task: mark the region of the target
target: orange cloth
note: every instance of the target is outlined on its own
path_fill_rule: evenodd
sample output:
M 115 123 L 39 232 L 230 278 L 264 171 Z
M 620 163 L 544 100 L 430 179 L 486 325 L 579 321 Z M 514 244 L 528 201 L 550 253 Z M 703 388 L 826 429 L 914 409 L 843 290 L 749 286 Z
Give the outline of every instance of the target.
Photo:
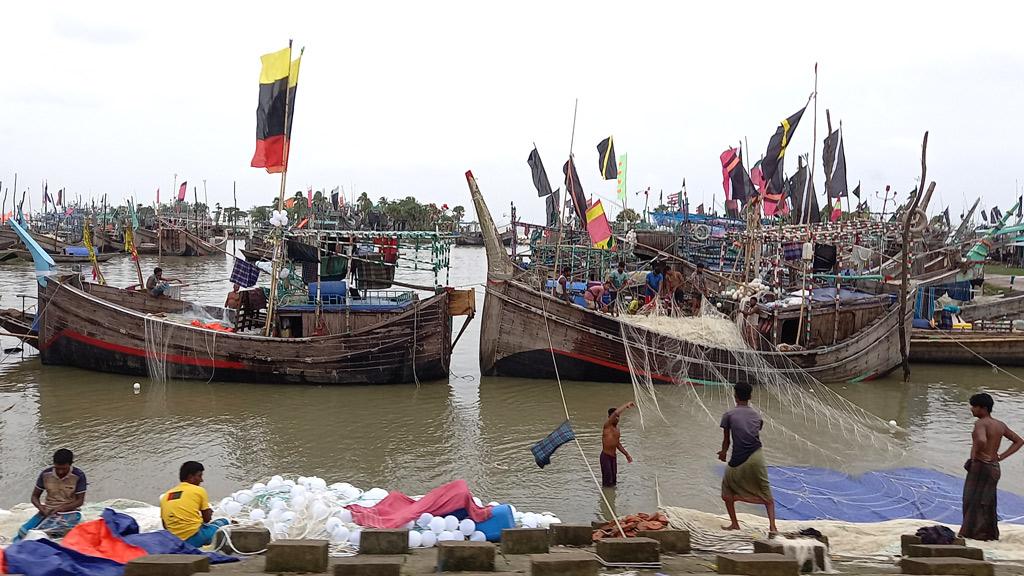
M 65 547 L 87 555 L 109 559 L 118 562 L 125 563 L 148 554 L 144 549 L 127 543 L 116 536 L 110 531 L 105 520 L 99 519 L 77 525 L 63 538 L 61 545 Z

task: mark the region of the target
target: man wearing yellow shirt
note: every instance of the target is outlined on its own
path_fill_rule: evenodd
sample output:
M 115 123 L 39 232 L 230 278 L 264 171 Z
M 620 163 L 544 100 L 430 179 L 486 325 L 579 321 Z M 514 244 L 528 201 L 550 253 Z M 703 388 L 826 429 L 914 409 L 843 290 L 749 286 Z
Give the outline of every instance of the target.
M 198 548 L 210 544 L 214 535 L 219 528 L 228 524 L 228 520 L 224 519 L 211 520 L 213 512 L 210 506 L 207 493 L 201 486 L 204 469 L 200 462 L 188 461 L 181 465 L 179 473 L 180 484 L 163 494 L 160 499 L 161 518 L 164 528 L 187 543 Z

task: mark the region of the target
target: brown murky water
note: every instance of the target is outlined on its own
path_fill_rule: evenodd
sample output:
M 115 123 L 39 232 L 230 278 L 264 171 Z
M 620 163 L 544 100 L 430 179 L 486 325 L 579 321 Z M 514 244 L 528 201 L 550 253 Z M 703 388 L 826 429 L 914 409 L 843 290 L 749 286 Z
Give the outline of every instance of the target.
M 255 385 L 173 381 L 160 386 L 141 378 L 142 392 L 135 396 L 131 385 L 138 379 L 41 364 L 30 349 L 7 356 L 0 365 L 0 411 L 0 453 L 0 508 L 28 500 L 36 474 L 57 447 L 71 447 L 90 480 L 89 500 L 123 497 L 155 503 L 159 493 L 175 482 L 177 468 L 182 460 L 197 459 L 207 465 L 206 483 L 213 499 L 274 474 L 316 475 L 366 488 L 377 486 L 419 494 L 450 479 L 465 478 L 481 498 L 513 502 L 524 509 L 553 511 L 568 520 L 586 521 L 599 515 L 601 498 L 576 447 L 566 444 L 543 471 L 535 465 L 528 448 L 565 419 L 555 381 L 480 378 L 477 362 L 478 321 L 474 321 L 455 351 L 450 379 L 416 386 L 334 387 Z M 968 453 L 971 418 L 965 400 L 982 387 L 997 396 L 997 415 L 1024 431 L 1024 386 L 1012 378 L 974 367 L 914 366 L 913 383 L 905 386 L 897 377 L 834 389 L 883 420 L 895 419 L 907 432 L 884 438 L 896 451 L 881 451 L 848 438 L 834 438 L 837 450 L 832 456 L 805 449 L 800 440 L 766 434 L 766 450 L 772 462 L 838 467 L 852 471 L 900 465 L 925 465 L 956 474 Z M 623 417 L 623 441 L 636 459 L 631 466 L 620 460 L 620 486 L 612 495 L 613 504 L 625 512 L 654 508 L 658 489 L 663 501 L 708 510 L 719 509 L 717 449 L 721 434 L 716 421 L 695 405 L 693 391 L 665 388 L 658 391 L 664 420 L 647 411 L 642 428 L 635 412 Z M 620 384 L 564 383 L 567 403 L 582 445 L 595 466 L 605 411 L 632 398 L 632 387 Z M 226 257 L 162 260 L 167 274 L 194 283 L 183 296 L 206 303 L 222 304 L 231 264 Z M 485 259 L 481 248 L 455 248 L 450 284 L 463 286 L 476 284 L 481 307 Z M 21 306 L 16 294 L 36 292 L 31 266 L 0 263 L 0 308 Z M 134 266 L 121 256 L 103 265 L 108 281 L 118 286 L 136 283 Z M 1002 488 L 1024 493 L 1023 454 L 1005 464 Z M 399 277 L 429 284 L 430 272 L 403 269 Z M 155 266 L 155 257 L 142 257 L 144 272 Z M 4 348 L 17 343 L 2 337 Z

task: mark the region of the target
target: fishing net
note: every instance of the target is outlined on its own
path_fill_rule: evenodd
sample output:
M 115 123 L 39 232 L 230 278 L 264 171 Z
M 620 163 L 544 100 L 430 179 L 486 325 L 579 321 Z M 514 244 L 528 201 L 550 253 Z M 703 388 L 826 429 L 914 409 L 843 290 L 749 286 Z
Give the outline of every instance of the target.
M 174 330 L 172 324 L 161 319 L 148 316 L 144 320 L 146 358 L 147 370 L 152 383 L 162 384 L 166 383 L 168 378 L 167 367 L 167 355 Z
M 620 325 L 636 400 L 643 423 L 654 414 L 665 422 L 670 422 L 661 408 L 667 403 L 695 417 L 705 419 L 719 440 L 718 422 L 722 414 L 735 405 L 733 383 L 743 381 L 751 383 L 755 389 L 752 403 L 762 414 L 764 422 L 763 438 L 767 454 L 787 460 L 789 464 L 821 464 L 846 470 L 856 469 L 851 455 L 870 451 L 872 467 L 884 462 L 895 464 L 905 453 L 894 433 L 899 431 L 888 423 L 852 403 L 831 388 L 819 382 L 782 355 L 776 354 L 770 364 L 765 354 L 753 350 L 744 339 L 740 327 L 704 299 L 699 316 L 675 319 L 656 309 L 644 319 L 625 316 Z M 780 454 L 771 454 L 773 445 L 785 447 Z M 655 386 L 668 381 L 671 386 Z

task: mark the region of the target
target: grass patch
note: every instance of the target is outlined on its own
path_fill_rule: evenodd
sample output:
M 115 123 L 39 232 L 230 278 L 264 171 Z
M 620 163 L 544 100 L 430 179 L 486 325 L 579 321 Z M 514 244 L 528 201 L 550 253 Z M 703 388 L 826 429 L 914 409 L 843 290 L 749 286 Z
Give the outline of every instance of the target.
M 990 296 L 1005 295 L 1013 292 L 1010 288 L 998 286 L 987 283 L 982 285 L 982 291 L 984 296 Z

